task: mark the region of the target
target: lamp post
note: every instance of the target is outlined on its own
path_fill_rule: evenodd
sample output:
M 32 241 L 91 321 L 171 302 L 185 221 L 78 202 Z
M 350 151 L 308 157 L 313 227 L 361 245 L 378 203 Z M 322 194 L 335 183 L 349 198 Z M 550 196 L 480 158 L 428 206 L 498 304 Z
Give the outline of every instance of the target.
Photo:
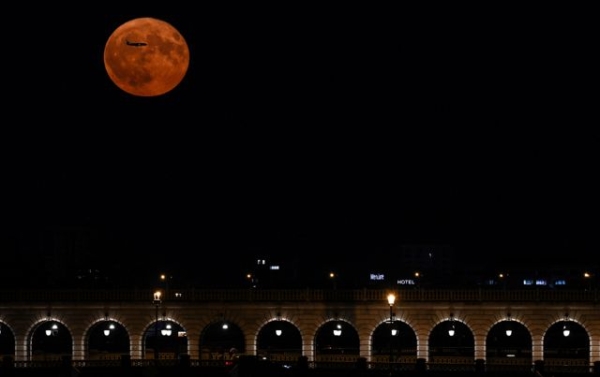
M 161 304 L 161 291 L 156 291 L 153 296 L 153 303 L 155 307 L 155 312 L 154 335 L 154 355 L 155 363 L 157 362 L 159 354 L 158 347 L 158 318 L 159 308 Z
M 509 337 L 512 335 L 512 326 L 510 326 L 511 317 L 511 313 L 508 313 L 506 323 L 507 321 L 505 332 L 506 336 Z
M 393 319 L 393 306 L 395 302 L 396 297 L 393 293 L 389 293 L 391 294 L 388 294 L 387 299 L 389 305 L 390 311 L 390 332 L 389 353 L 389 371 L 390 377 L 392 374 L 393 351 L 392 347 L 393 333 L 392 335 Z
M 172 297 L 171 296 L 169 288 L 169 279 L 170 281 L 173 277 L 170 275 L 166 274 L 162 273 L 164 274 L 160 274 L 159 278 L 165 290 L 165 299 L 168 300 Z
M 336 290 L 337 286 L 336 281 L 337 277 L 335 273 L 336 272 L 330 272 L 329 275 L 329 277 L 332 282 L 332 286 L 333 290 Z

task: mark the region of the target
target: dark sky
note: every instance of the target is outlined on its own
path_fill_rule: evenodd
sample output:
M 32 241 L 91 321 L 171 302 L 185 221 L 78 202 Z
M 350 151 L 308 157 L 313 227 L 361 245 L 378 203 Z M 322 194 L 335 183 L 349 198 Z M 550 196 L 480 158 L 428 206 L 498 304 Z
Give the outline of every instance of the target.
M 436 243 L 453 245 L 459 258 L 474 258 L 484 263 L 509 260 L 527 264 L 557 252 L 583 264 L 595 257 L 598 216 L 597 60 L 592 25 L 584 10 L 552 9 L 514 12 L 497 10 L 423 9 L 279 8 L 167 4 L 110 7 L 104 4 L 81 7 L 55 6 L 12 14 L 23 27 L 5 32 L 5 63 L 2 185 L 5 191 L 3 243 L 9 255 L 45 255 L 44 249 L 24 252 L 21 239 L 62 227 L 82 227 L 102 233 L 102 256 L 119 258 L 146 271 L 162 263 L 182 273 L 204 274 L 239 266 L 259 251 L 285 259 L 305 255 L 332 263 L 360 263 L 389 255 L 399 244 Z M 122 92 L 107 78 L 102 59 L 104 44 L 114 29 L 130 19 L 149 16 L 169 22 L 181 32 L 190 46 L 191 64 L 181 86 L 158 98 L 138 98 Z M 227 267 L 215 267 L 214 262 L 225 262 Z

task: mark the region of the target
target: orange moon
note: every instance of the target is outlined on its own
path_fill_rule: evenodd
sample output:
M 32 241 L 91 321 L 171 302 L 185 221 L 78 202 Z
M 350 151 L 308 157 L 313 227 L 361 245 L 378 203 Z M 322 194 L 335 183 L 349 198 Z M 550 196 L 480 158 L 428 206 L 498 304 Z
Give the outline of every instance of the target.
M 104 53 L 104 64 L 109 77 L 119 88 L 128 93 L 137 96 L 149 97 L 162 95 L 174 89 L 183 79 L 188 69 L 190 55 L 187 43 L 179 31 L 167 22 L 154 18 L 146 17 L 131 20 L 118 27 L 110 36 L 105 46 Z

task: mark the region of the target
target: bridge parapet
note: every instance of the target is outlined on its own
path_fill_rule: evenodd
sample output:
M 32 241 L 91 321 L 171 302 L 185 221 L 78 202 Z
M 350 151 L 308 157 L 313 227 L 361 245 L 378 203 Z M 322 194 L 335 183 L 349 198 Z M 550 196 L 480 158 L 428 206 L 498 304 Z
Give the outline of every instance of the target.
M 330 302 L 334 301 L 353 302 L 385 302 L 389 290 L 374 289 L 333 290 L 315 289 L 187 289 L 180 290 L 172 289 L 168 296 L 163 296 L 166 301 L 193 302 L 230 302 L 273 301 L 293 301 Z M 398 299 L 403 302 L 436 301 L 487 302 L 598 302 L 598 290 L 525 289 L 520 290 L 471 289 L 397 289 Z M 85 290 L 74 289 L 70 290 L 0 290 L 0 302 L 142 302 L 151 300 L 154 291 L 150 289 L 128 290 Z

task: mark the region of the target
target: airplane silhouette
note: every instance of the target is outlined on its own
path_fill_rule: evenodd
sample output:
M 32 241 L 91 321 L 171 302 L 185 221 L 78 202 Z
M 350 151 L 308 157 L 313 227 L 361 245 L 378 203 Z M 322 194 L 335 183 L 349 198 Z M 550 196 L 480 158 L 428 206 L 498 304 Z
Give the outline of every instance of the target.
M 126 40 L 126 44 L 129 46 L 133 46 L 138 47 L 143 46 L 147 46 L 147 43 L 143 42 L 131 42 L 128 40 Z

